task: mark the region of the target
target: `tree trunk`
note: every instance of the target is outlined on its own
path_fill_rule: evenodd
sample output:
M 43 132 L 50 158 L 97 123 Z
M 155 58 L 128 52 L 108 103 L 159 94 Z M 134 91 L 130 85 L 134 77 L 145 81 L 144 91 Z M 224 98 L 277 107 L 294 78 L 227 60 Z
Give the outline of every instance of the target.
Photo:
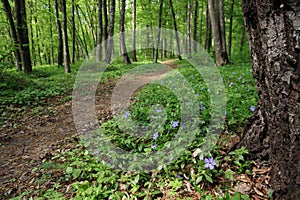
M 211 24 L 210 20 L 209 13 L 208 5 L 207 4 L 206 15 L 206 28 L 205 43 L 205 48 L 207 52 L 210 52 L 212 40 Z
M 66 5 L 66 0 L 61 0 L 62 12 L 62 21 L 63 33 L 63 37 L 64 55 L 64 65 L 65 73 L 71 73 L 70 64 L 70 58 L 68 42 L 67 24 L 67 20 Z
M 8 0 L 2 0 L 2 1 L 7 18 L 8 22 L 9 22 L 12 35 L 14 43 L 15 48 L 14 53 L 15 57 L 16 69 L 19 71 L 23 70 L 22 69 L 22 62 L 20 53 L 20 49 L 18 37 L 16 28 L 14 23 L 13 16 L 11 11 L 11 7 Z
M 154 63 L 157 63 L 158 59 L 158 54 L 159 46 L 161 38 L 161 34 L 162 18 L 163 2 L 163 0 L 160 0 L 159 16 L 158 27 L 158 32 L 156 46 L 154 59 Z
M 244 47 L 245 42 L 246 28 L 244 24 L 243 23 L 242 33 L 242 37 L 241 38 L 239 51 L 242 52 Z
M 133 0 L 133 6 L 132 10 L 133 8 L 132 19 L 132 61 L 135 62 L 137 61 L 136 52 L 136 0 Z
M 232 34 L 233 20 L 234 4 L 234 0 L 231 0 L 230 12 L 229 25 L 228 43 L 228 57 L 230 61 L 231 59 L 231 54 L 232 38 Z
M 285 3 L 278 3 L 282 1 L 261 0 L 255 1 L 243 0 L 243 10 L 251 48 L 253 75 L 255 79 L 259 97 L 258 105 L 253 116 L 245 128 L 245 132 L 242 138 L 241 142 L 238 146 L 244 145 L 249 151 L 251 158 L 261 161 L 266 161 L 271 167 L 271 186 L 274 191 L 274 199 L 282 199 L 287 200 L 300 199 L 300 94 L 300 23 L 300 6 L 298 1 L 285 1 Z
M 24 70 L 25 73 L 29 73 L 32 72 L 32 65 L 31 60 L 29 43 L 28 32 L 27 24 L 26 19 L 26 11 L 25 0 L 15 0 L 15 9 L 16 17 L 17 33 L 20 46 L 20 48 L 21 58 Z
M 59 19 L 59 11 L 58 0 L 54 0 L 54 9 L 55 19 L 58 35 L 58 57 L 57 62 L 58 66 L 63 66 L 63 41 L 62 30 L 61 23 Z
M 216 63 L 218 66 L 223 65 L 228 63 L 228 58 L 226 50 L 225 39 L 225 34 L 224 29 L 225 31 L 225 26 L 223 16 L 224 18 L 224 14 L 223 8 L 222 0 L 208 0 L 208 4 L 210 19 L 212 28 L 212 32 L 214 40 L 214 46 L 216 59 Z
M 102 40 L 103 30 L 102 13 L 102 0 L 98 0 L 98 6 L 97 4 L 98 10 L 98 34 L 97 38 L 96 53 L 96 61 L 98 62 L 102 61 Z
M 75 63 L 75 53 L 76 49 L 75 47 L 76 43 L 75 39 L 76 35 L 76 31 L 75 18 L 75 4 L 74 0 L 72 0 L 72 55 L 71 62 L 74 63 Z
M 121 51 L 123 58 L 125 64 L 131 64 L 131 62 L 127 52 L 127 50 L 125 42 L 125 37 L 124 33 L 125 29 L 124 27 L 125 21 L 125 14 L 126 0 L 122 0 L 121 2 L 121 6 L 120 21 L 120 45 Z
M 103 29 L 104 45 L 105 52 L 106 54 L 107 47 L 108 31 L 108 21 L 107 6 L 107 0 L 103 0 L 103 9 L 104 25 Z
M 176 22 L 176 18 L 174 9 L 173 5 L 172 0 L 169 0 L 170 7 L 171 9 L 172 17 L 174 28 L 176 40 L 176 44 L 177 50 L 178 59 L 181 60 L 182 58 L 181 59 L 180 43 L 178 31 Z
M 190 54 L 191 52 L 191 4 L 190 0 L 188 0 L 187 5 L 187 53 Z
M 111 61 L 113 46 L 113 41 L 114 29 L 115 13 L 115 0 L 113 0 L 111 1 L 110 16 L 110 20 L 109 31 L 108 42 L 106 50 L 105 61 L 108 63 L 112 62 Z
M 199 5 L 198 0 L 196 0 L 195 3 L 194 18 L 194 23 L 193 38 L 193 52 L 196 53 L 197 51 L 197 31 L 198 17 L 198 13 Z

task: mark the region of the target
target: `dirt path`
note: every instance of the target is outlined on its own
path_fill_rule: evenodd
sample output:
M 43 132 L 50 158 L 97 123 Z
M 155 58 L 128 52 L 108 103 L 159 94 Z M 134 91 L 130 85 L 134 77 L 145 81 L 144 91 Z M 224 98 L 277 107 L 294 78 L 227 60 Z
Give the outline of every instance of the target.
M 9 128 L 1 131 L 0 136 L 0 199 L 7 199 L 15 196 L 30 188 L 30 184 L 34 182 L 34 176 L 32 172 L 33 168 L 41 164 L 42 160 L 46 158 L 50 158 L 56 150 L 67 143 L 74 143 L 70 137 L 76 135 L 75 124 L 74 126 L 72 111 L 72 100 L 55 106 L 53 106 L 53 112 L 37 116 L 27 116 L 17 122 L 21 126 L 17 128 Z M 116 84 L 116 80 L 111 79 L 107 83 L 98 85 L 96 102 L 97 114 L 100 122 L 106 121 L 107 119 L 111 117 L 111 96 Z M 147 83 L 159 78 L 161 78 L 171 70 L 167 70 L 145 76 L 141 75 L 135 78 L 135 82 L 139 84 Z M 176 69 L 176 64 L 173 64 L 173 60 L 163 61 L 162 63 Z M 52 100 L 51 105 L 56 105 L 57 98 Z M 124 88 L 129 82 L 126 81 L 122 83 Z M 119 96 L 129 95 L 126 93 L 122 93 Z

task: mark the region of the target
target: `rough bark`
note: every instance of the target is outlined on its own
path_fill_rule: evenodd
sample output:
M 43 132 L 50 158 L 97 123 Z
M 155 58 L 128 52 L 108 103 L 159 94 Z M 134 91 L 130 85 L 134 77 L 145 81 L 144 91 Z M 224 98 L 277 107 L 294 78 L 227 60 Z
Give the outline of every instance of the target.
M 15 0 L 15 9 L 16 17 L 17 33 L 20 47 L 20 51 L 22 63 L 24 70 L 25 73 L 29 73 L 32 72 L 32 65 L 31 60 L 29 43 L 28 30 L 26 19 L 26 10 L 25 1 L 23 0 Z
M 196 0 L 195 3 L 194 18 L 194 25 L 193 29 L 194 27 L 193 34 L 193 52 L 197 52 L 197 31 L 198 17 L 198 13 L 199 5 L 198 0 Z M 201 29 L 200 30 L 201 32 Z
M 210 20 L 209 13 L 208 5 L 207 4 L 206 15 L 206 28 L 205 43 L 205 47 L 206 51 L 210 52 L 212 40 L 211 24 Z
M 103 48 L 102 42 L 103 30 L 102 13 L 102 0 L 98 0 L 98 6 L 97 4 L 98 10 L 98 33 L 97 38 L 96 55 L 96 61 L 98 62 L 102 61 L 102 46 Z
M 124 33 L 125 29 L 124 25 L 125 23 L 125 14 L 126 0 L 122 0 L 121 2 L 121 6 L 120 21 L 120 45 L 121 51 L 123 58 L 124 63 L 127 64 L 131 64 L 131 62 L 127 52 L 127 50 L 125 42 L 125 37 Z
M 132 10 L 133 8 L 132 19 L 132 61 L 135 62 L 137 61 L 136 52 L 136 0 L 133 0 L 133 6 Z
M 178 59 L 180 60 L 182 59 L 181 56 L 180 43 L 178 31 L 177 26 L 175 13 L 173 5 L 172 0 L 169 0 L 170 7 L 171 9 L 172 17 L 174 28 L 176 40 L 176 44 Z
M 225 31 L 224 14 L 222 0 L 208 0 L 208 4 L 210 19 L 212 28 L 212 32 L 214 40 L 214 46 L 216 59 L 216 63 L 218 66 L 223 65 L 228 63 L 228 58 L 226 50 L 225 35 Z
M 271 179 L 270 183 L 275 192 L 273 198 L 287 200 L 296 199 L 300 199 L 300 144 L 299 140 L 300 136 L 300 23 L 300 4 L 295 1 L 286 1 L 282 4 L 281 1 L 261 0 L 255 1 L 243 0 L 243 9 L 251 50 L 253 74 L 255 79 L 259 97 L 258 105 L 253 116 L 245 128 L 245 132 L 239 145 L 240 146 L 244 145 L 250 152 L 251 158 L 268 163 L 271 167 Z
M 66 0 L 61 0 L 62 12 L 62 27 L 63 37 L 64 55 L 64 65 L 65 73 L 71 73 L 70 62 L 70 58 L 68 42 L 67 22 L 66 4 Z
M 107 49 L 107 45 L 108 33 L 108 21 L 107 6 L 107 0 L 103 0 L 103 13 L 104 23 L 103 32 L 104 42 L 104 46 L 105 50 Z
M 10 25 L 10 28 L 14 43 L 14 51 L 15 59 L 16 69 L 19 71 L 23 70 L 22 69 L 22 62 L 20 52 L 20 48 L 18 39 L 17 32 L 13 18 L 12 12 L 11 11 L 11 7 L 8 0 L 1 0 L 3 4 L 7 19 Z
M 72 25 L 72 55 L 71 62 L 74 63 L 75 63 L 75 52 L 76 48 L 75 47 L 76 43 L 75 39 L 76 35 L 75 17 L 75 4 L 74 0 L 72 0 L 72 21 L 71 19 L 72 23 L 71 21 Z
M 59 19 L 59 13 L 58 0 L 54 0 L 54 7 L 55 21 L 58 34 L 58 55 L 57 55 L 58 57 L 57 62 L 58 66 L 62 66 L 63 64 L 63 41 L 62 30 L 61 23 Z

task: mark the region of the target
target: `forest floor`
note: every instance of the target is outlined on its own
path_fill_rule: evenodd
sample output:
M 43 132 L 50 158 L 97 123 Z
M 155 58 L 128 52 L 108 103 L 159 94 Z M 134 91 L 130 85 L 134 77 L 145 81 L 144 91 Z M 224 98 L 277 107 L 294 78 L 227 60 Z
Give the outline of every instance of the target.
M 72 100 L 62 103 L 58 103 L 64 96 L 59 97 L 48 99 L 48 105 L 44 108 L 51 106 L 51 112 L 47 112 L 36 115 L 27 115 L 13 123 L 19 124 L 17 128 L 12 127 L 0 129 L 0 199 L 4 199 L 18 195 L 27 190 L 34 188 L 32 184 L 36 182 L 34 168 L 40 165 L 44 159 L 50 158 L 55 152 L 60 151 L 62 147 L 66 147 L 73 148 L 78 142 L 72 111 Z M 98 118 L 100 122 L 104 122 L 111 117 L 111 95 L 117 81 L 118 80 L 110 79 L 104 83 L 99 83 L 97 90 L 96 106 Z M 162 71 L 155 75 L 146 77 L 142 75 L 135 77 L 135 81 L 140 82 L 155 80 L 163 76 L 169 71 Z M 167 60 L 162 63 L 172 68 L 176 68 L 176 64 L 173 64 L 173 60 Z

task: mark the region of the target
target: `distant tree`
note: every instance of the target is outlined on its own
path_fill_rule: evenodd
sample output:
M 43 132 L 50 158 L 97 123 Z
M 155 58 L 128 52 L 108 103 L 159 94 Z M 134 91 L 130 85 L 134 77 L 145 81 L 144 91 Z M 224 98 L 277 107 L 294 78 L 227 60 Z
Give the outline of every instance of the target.
M 249 151 L 251 158 L 261 163 L 267 164 L 271 167 L 270 180 L 271 187 L 274 191 L 272 199 L 289 200 L 293 200 L 300 199 L 300 46 L 300 6 L 299 1 L 247 0 L 243 0 L 243 9 L 251 50 L 253 74 L 258 92 L 259 96 L 258 104 L 253 115 L 250 119 L 240 143 L 238 146 L 245 146 Z
M 195 0 L 195 4 L 194 9 L 195 7 L 194 14 L 194 22 L 193 29 L 194 27 L 193 34 L 193 52 L 197 52 L 197 33 L 198 25 L 197 27 L 198 21 L 198 14 L 199 4 L 198 0 Z M 200 28 L 200 32 L 202 31 Z M 201 22 L 202 24 L 202 21 Z M 201 27 L 202 29 L 202 26 Z
M 214 42 L 214 47 L 216 59 L 216 63 L 218 66 L 226 64 L 229 62 L 227 53 L 225 37 L 225 28 L 224 11 L 223 4 L 222 0 L 208 0 L 208 5 L 210 17 L 210 19 L 212 27 L 212 31 Z
M 133 0 L 133 5 L 132 10 L 133 8 L 132 19 L 132 61 L 135 62 L 137 61 L 136 52 L 136 0 Z
M 172 0 L 169 0 L 170 7 L 172 16 L 172 19 L 174 27 L 175 34 L 176 40 L 177 53 L 179 60 L 183 59 L 181 58 L 180 43 L 178 31 L 177 27 L 176 18 L 175 12 L 174 9 Z
M 70 58 L 68 42 L 68 38 L 67 21 L 66 3 L 66 0 L 61 0 L 62 14 L 62 27 L 63 37 L 64 55 L 64 65 L 65 73 L 71 73 L 70 64 Z
M 26 7 L 25 0 L 15 0 L 15 5 L 16 21 L 18 40 L 20 45 L 20 49 L 21 57 L 23 68 L 25 73 L 29 73 L 32 72 L 32 65 L 30 51 L 29 43 L 28 30 L 26 16 Z
M 206 14 L 206 27 L 205 42 L 205 48 L 207 52 L 210 52 L 211 48 L 212 38 L 211 23 L 209 13 L 208 3 L 207 5 Z
M 103 45 L 102 44 L 103 28 L 102 11 L 102 5 L 103 7 L 102 0 L 98 0 L 98 6 L 97 4 L 98 10 L 98 33 L 97 37 L 96 54 L 96 60 L 99 61 L 97 62 L 102 61 L 102 49 Z
M 58 47 L 57 62 L 58 66 L 63 66 L 63 39 L 61 23 L 59 15 L 59 9 L 58 0 L 54 0 L 54 10 L 56 26 L 58 35 L 58 40 L 57 38 L 58 43 Z
M 72 24 L 72 55 L 71 62 L 74 63 L 75 61 L 75 55 L 76 47 L 75 49 L 76 43 L 76 31 L 75 16 L 75 4 L 74 0 L 72 0 L 72 12 L 71 10 L 72 14 L 71 22 Z
M 154 63 L 157 63 L 158 59 L 159 43 L 160 45 L 161 35 L 162 20 L 163 4 L 163 0 L 158 1 L 160 2 L 159 7 L 159 12 L 158 27 L 158 33 L 157 37 L 156 46 L 154 58 Z
M 228 38 L 228 56 L 229 60 L 231 60 L 231 56 L 232 44 L 232 34 L 233 24 L 234 4 L 234 0 L 231 0 L 230 9 L 229 25 Z
M 17 70 L 20 71 L 22 70 L 22 62 L 21 58 L 19 42 L 17 32 L 13 18 L 13 15 L 11 11 L 11 7 L 8 0 L 1 0 L 3 4 L 7 19 L 9 23 L 11 32 L 13 38 L 14 44 L 14 51 L 16 67 Z
M 120 45 L 121 51 L 123 58 L 124 63 L 127 64 L 131 64 L 131 62 L 127 52 L 127 50 L 125 42 L 125 36 L 124 32 L 125 30 L 124 26 L 125 22 L 125 14 L 126 0 L 122 0 L 121 2 L 121 6 L 120 21 Z
M 191 3 L 190 1 L 192 0 L 188 0 L 187 3 L 187 53 L 191 53 Z

